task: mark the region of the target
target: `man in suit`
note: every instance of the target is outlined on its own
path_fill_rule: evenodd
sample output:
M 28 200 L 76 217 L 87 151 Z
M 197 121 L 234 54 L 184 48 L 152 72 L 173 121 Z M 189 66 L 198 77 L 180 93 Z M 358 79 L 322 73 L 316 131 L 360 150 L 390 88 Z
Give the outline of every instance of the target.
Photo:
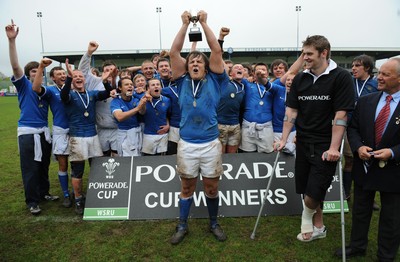
M 378 92 L 363 96 L 359 99 L 354 112 L 347 132 L 351 148 L 354 155 L 354 161 L 352 173 L 354 180 L 354 201 L 352 213 L 352 228 L 350 245 L 346 247 L 346 257 L 365 255 L 368 242 L 368 234 L 372 212 L 372 206 L 376 190 L 380 192 L 381 204 L 378 233 L 378 249 L 377 256 L 379 261 L 394 261 L 400 242 L 400 120 L 400 58 L 392 58 L 382 65 L 378 74 Z M 384 121 L 380 121 L 383 111 L 387 113 Z M 342 251 L 337 249 L 335 256 L 342 256 Z M 381 131 L 377 126 L 382 126 Z

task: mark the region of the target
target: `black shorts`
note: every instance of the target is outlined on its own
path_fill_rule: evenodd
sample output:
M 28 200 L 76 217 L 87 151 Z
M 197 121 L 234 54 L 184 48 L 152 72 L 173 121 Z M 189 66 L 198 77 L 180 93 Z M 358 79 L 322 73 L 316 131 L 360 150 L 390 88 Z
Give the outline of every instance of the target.
M 317 201 L 323 201 L 327 190 L 331 184 L 336 171 L 337 162 L 322 161 L 322 153 L 329 149 L 330 144 L 328 143 L 317 144 L 303 143 L 297 141 L 296 148 L 295 173 L 296 193 L 306 195 Z

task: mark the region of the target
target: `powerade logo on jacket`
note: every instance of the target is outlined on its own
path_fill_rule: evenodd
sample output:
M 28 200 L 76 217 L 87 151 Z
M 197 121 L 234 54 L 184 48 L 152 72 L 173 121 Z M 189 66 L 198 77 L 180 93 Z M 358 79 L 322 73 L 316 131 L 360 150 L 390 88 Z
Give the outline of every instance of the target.
M 331 100 L 331 99 L 330 95 L 311 95 L 307 96 L 298 96 L 298 100 L 305 101 L 326 101 Z

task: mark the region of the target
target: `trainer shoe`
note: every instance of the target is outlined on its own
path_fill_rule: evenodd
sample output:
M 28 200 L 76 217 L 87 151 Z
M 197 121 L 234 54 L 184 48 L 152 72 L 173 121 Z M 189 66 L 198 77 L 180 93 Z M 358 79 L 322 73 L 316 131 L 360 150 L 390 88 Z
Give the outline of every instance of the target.
M 313 228 L 313 232 L 310 238 L 308 239 L 304 239 L 303 237 L 303 233 L 299 233 L 297 236 L 297 239 L 303 242 L 309 242 L 318 239 L 324 238 L 326 237 L 327 229 L 324 225 L 322 228 L 318 228 L 314 226 Z
M 223 230 L 219 224 L 217 224 L 213 227 L 210 227 L 210 230 L 213 234 L 217 240 L 222 242 L 226 240 L 227 238 L 227 237 Z
M 50 194 L 48 194 L 43 197 L 43 198 L 48 201 L 55 201 L 59 199 L 59 196 L 55 196 Z
M 180 243 L 188 233 L 188 227 L 177 226 L 175 232 L 170 239 L 170 242 L 172 245 L 176 245 Z
M 77 201 L 75 204 L 75 213 L 79 215 L 83 215 L 84 211 L 84 205 L 83 201 Z
M 312 238 L 313 240 L 318 239 L 325 238 L 327 233 L 327 228 L 324 226 L 323 226 L 320 228 L 318 228 L 314 226 L 313 235 L 312 233 Z
M 32 206 L 29 208 L 29 212 L 30 211 L 32 215 L 37 215 L 41 213 L 41 209 L 40 209 L 39 205 L 34 205 L 36 206 Z
M 72 205 L 71 196 L 65 196 L 62 204 L 64 207 L 68 208 L 72 207 Z

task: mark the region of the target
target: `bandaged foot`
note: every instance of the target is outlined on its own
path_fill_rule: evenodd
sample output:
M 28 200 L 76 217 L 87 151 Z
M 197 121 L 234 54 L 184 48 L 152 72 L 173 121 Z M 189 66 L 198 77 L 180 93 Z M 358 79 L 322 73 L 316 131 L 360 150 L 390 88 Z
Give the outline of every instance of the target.
M 313 217 L 316 212 L 316 210 L 315 209 L 311 209 L 306 206 L 305 205 L 302 214 L 301 231 L 302 232 L 297 235 L 297 239 L 303 242 L 307 242 L 312 241 L 312 235 L 314 230 L 313 223 Z

